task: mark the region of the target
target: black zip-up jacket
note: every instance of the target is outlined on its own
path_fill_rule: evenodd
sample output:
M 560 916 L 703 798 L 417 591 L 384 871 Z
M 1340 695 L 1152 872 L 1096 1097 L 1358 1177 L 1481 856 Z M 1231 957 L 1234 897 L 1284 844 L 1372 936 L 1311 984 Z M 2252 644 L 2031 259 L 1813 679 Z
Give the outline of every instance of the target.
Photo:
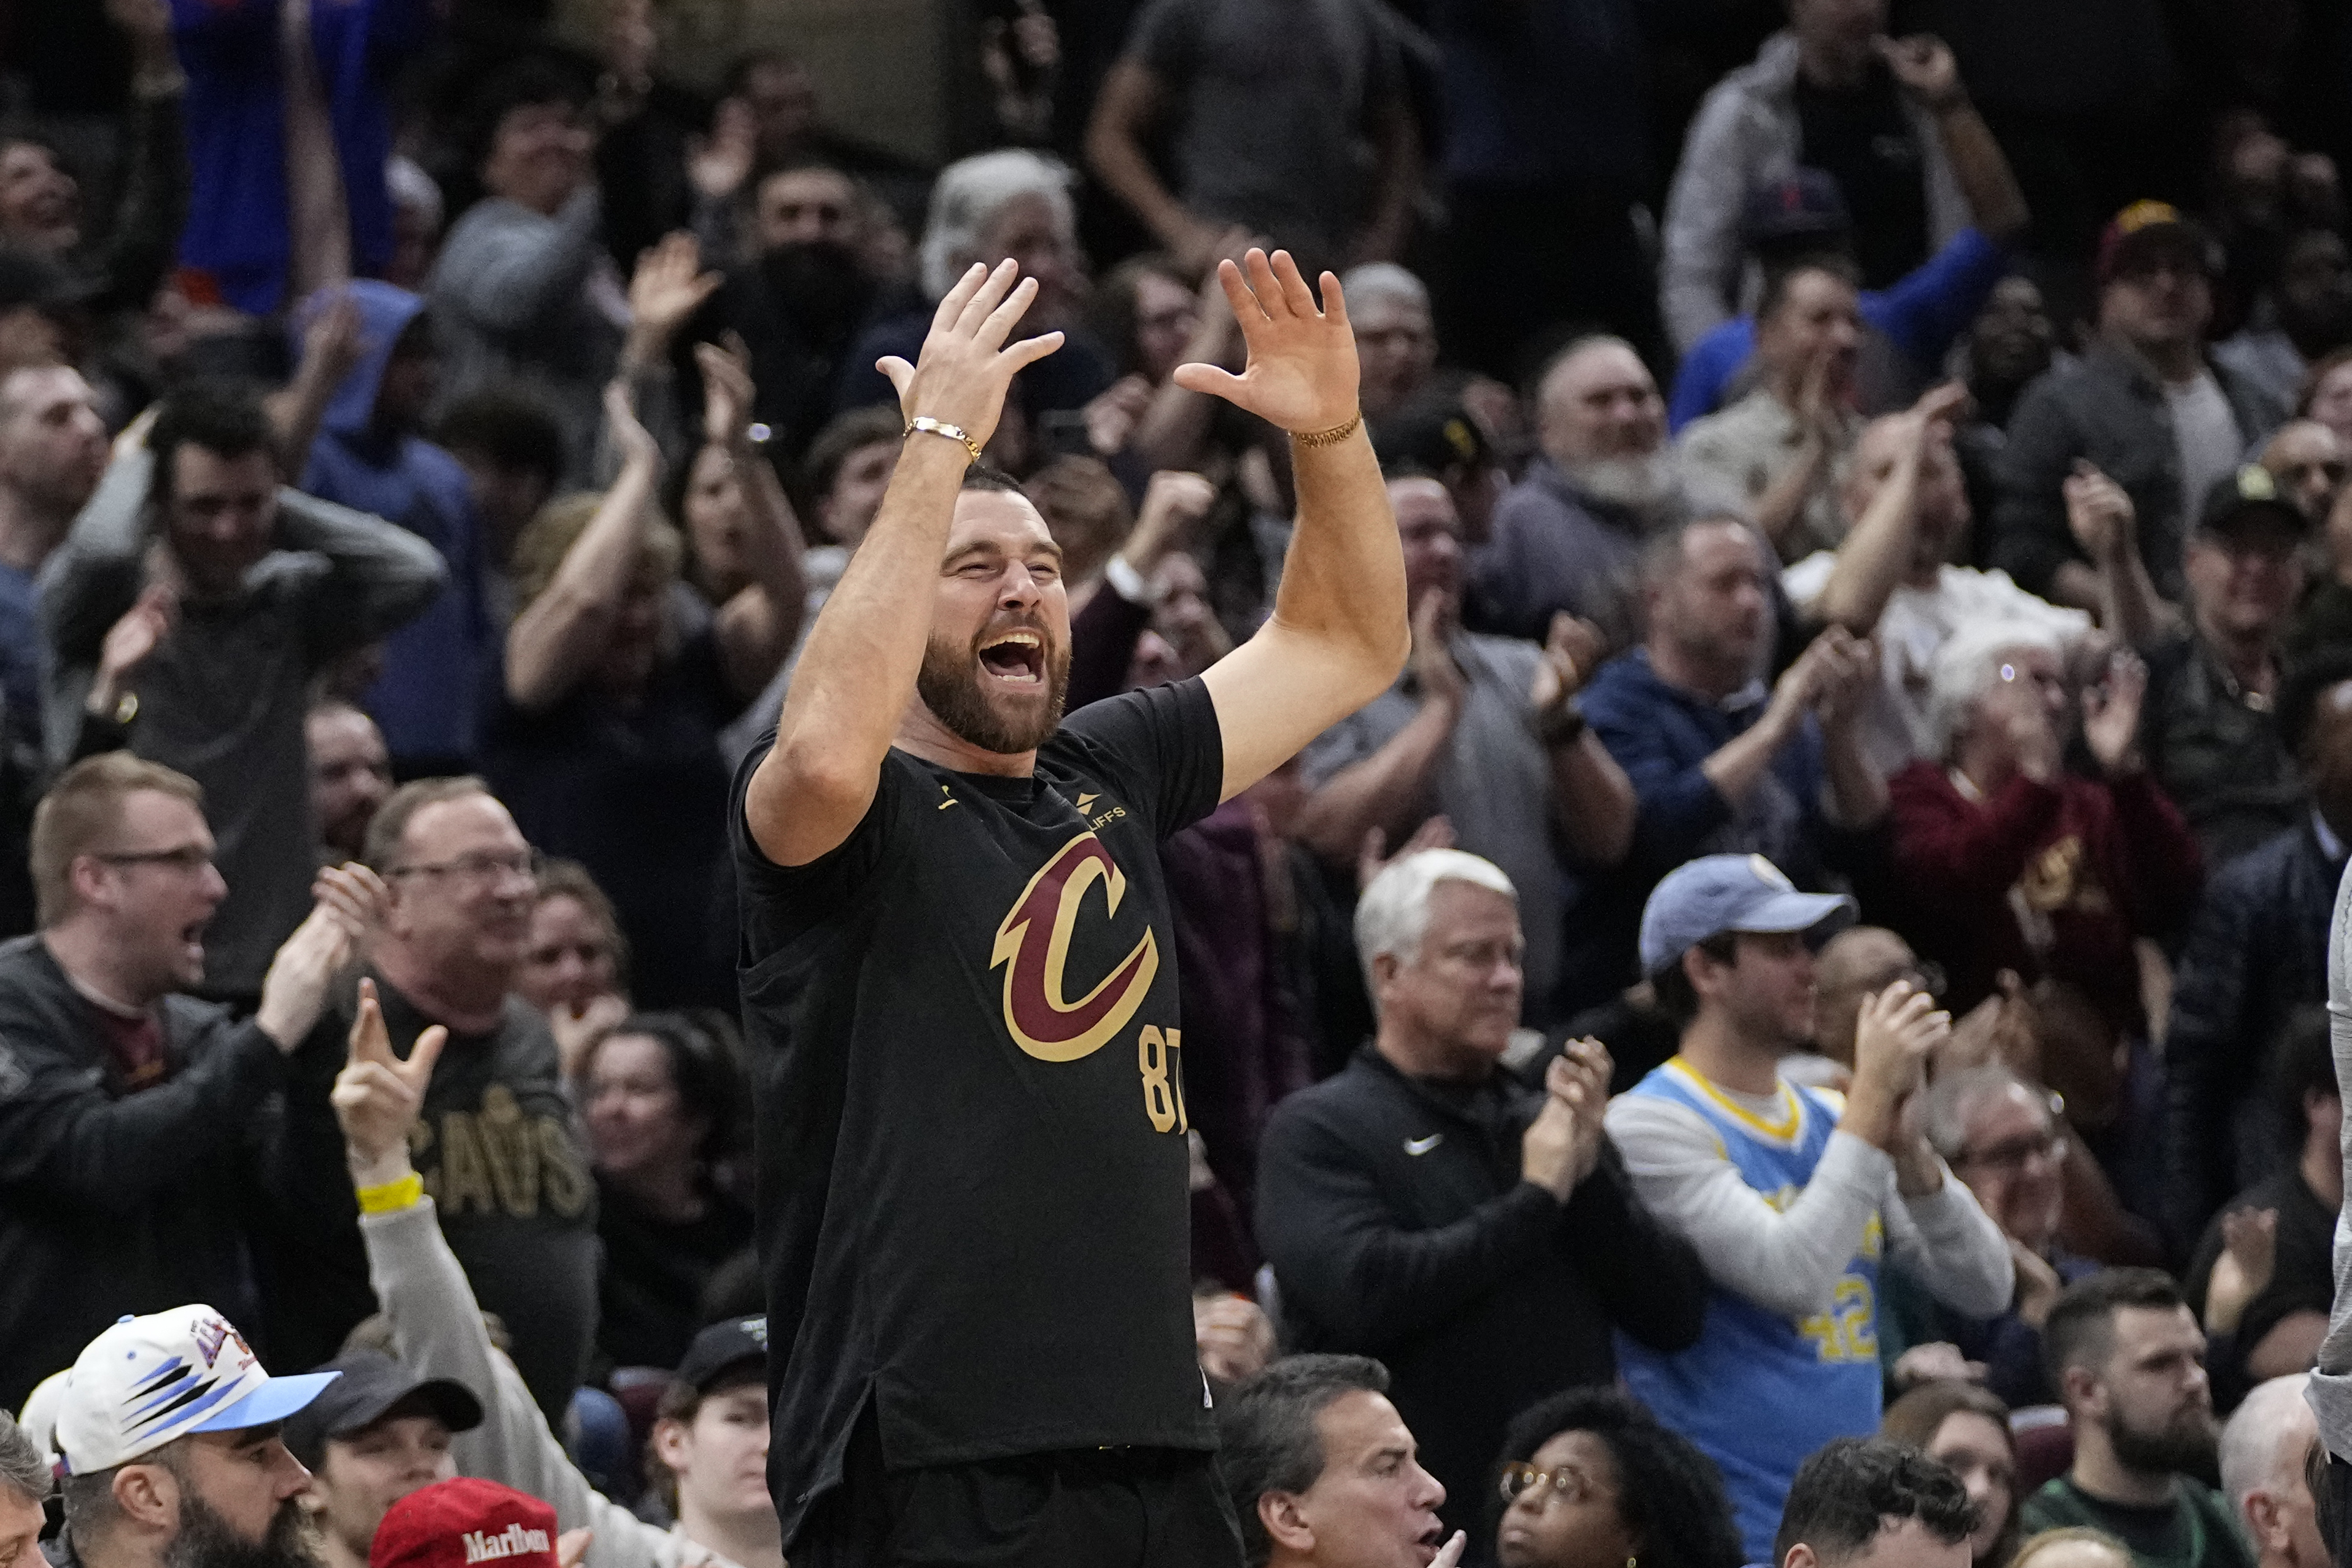
M 79 994 L 37 935 L 0 944 L 0 1405 L 16 1409 L 38 1381 L 72 1364 L 89 1341 L 126 1313 L 147 1313 L 197 1301 L 215 1307 L 249 1333 L 258 1328 L 247 1228 L 254 1191 L 256 1114 L 285 1081 L 284 1056 L 255 1022 L 233 1023 L 222 1008 L 184 996 L 165 996 L 156 1008 L 167 1060 L 162 1080 L 133 1090 L 116 1064 L 97 1006 Z
M 1415 1436 L 1422 1463 L 1447 1487 L 1446 1523 L 1480 1538 L 1491 1469 L 1507 1422 L 1533 1401 L 1569 1386 L 1613 1381 L 1612 1325 L 1664 1352 L 1687 1348 L 1702 1330 L 1708 1289 L 1696 1251 L 1657 1224 L 1638 1203 L 1612 1144 L 1565 1205 L 1521 1178 L 1521 1138 L 1546 1098 L 1500 1070 L 1475 1089 L 1413 1080 L 1368 1046 L 1338 1076 L 1287 1098 L 1274 1110 L 1260 1152 L 1256 1236 L 1277 1277 L 1286 1349 L 1372 1355 L 1391 1372 L 1391 1397 Z

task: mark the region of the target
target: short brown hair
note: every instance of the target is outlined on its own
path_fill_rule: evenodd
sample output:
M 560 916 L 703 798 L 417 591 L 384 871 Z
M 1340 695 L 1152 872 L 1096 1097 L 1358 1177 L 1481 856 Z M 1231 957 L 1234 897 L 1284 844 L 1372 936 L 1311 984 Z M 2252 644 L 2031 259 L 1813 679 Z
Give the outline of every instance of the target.
M 87 758 L 67 769 L 43 796 L 34 811 L 29 845 L 29 865 L 36 891 L 38 925 L 47 930 L 74 910 L 70 868 L 77 858 L 92 852 L 121 826 L 123 799 L 142 790 L 171 795 L 203 810 L 203 791 L 194 779 L 160 764 L 120 750 Z
M 364 862 L 382 876 L 393 869 L 400 854 L 407 827 L 414 816 L 426 807 L 477 794 L 495 797 L 485 780 L 473 774 L 415 780 L 394 790 L 370 824 L 362 847 Z
M 629 944 L 613 903 L 585 867 L 574 859 L 550 857 L 541 870 L 533 904 L 534 910 L 552 898 L 568 898 L 580 905 L 605 931 L 613 950 L 615 988 L 626 994 L 630 953 Z

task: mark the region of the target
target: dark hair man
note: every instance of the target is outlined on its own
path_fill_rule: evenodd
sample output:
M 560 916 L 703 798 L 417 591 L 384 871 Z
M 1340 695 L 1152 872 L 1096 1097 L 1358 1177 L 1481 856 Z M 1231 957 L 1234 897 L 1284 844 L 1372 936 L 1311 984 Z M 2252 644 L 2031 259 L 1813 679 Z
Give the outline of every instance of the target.
M 2128 1544 L 2137 1568 L 2253 1568 L 2254 1558 L 2224 1500 L 2196 1476 L 2210 1472 L 2217 1459 L 2218 1431 L 2204 1365 L 2205 1334 L 2169 1277 L 2155 1269 L 2116 1268 L 2069 1285 L 2052 1308 L 2042 1331 L 2048 1369 L 2068 1411 L 2075 1443 L 2072 1468 L 2021 1502 L 2021 1518 L 2028 1531 L 2081 1525 L 2103 1530 Z
M 1218 1468 L 1241 1525 L 1247 1568 L 1454 1568 L 1467 1543 L 1457 1531 L 1449 1539 L 1434 1510 L 1446 1500 L 1444 1487 L 1419 1464 L 1413 1436 L 1386 1395 L 1389 1375 L 1381 1363 L 1359 1356 L 1306 1354 L 1279 1360 L 1228 1393 L 1218 1412 Z
M 308 910 L 314 863 L 304 732 L 313 678 L 348 650 L 380 637 L 420 612 L 444 586 L 446 569 L 431 544 L 393 524 L 283 489 L 274 430 L 249 388 L 199 383 L 165 400 L 142 452 L 120 459 L 76 523 L 46 575 L 41 617 L 58 668 L 51 686 L 47 745 L 60 759 L 82 734 L 84 749 L 121 746 L 189 775 L 204 787 L 229 891 L 215 928 L 205 987 L 213 995 L 243 1000 L 257 994 L 271 954 Z M 180 606 L 105 712 L 84 715 L 100 670 L 111 670 L 108 634 L 145 589 L 169 595 Z
M 1976 1513 L 1963 1483 L 1946 1467 L 1909 1446 L 1882 1439 L 1840 1438 L 1806 1459 L 1791 1484 L 1772 1560 L 1785 1568 L 1968 1568 Z
M 1882 1415 L 1876 1289 L 1889 1255 L 1936 1298 L 1974 1318 L 2006 1309 L 2014 1287 L 2009 1244 L 1905 1113 L 1923 1087 L 1925 1057 L 1949 1031 L 1929 995 L 1899 980 L 1862 1004 L 1854 1031 L 1853 1085 L 1842 1103 L 1788 1079 L 1780 1061 L 1810 1045 L 1815 1024 L 1814 945 L 1853 917 L 1849 899 L 1801 893 L 1760 856 L 1708 856 L 1682 866 L 1660 882 L 1642 917 L 1641 956 L 1664 1009 L 1683 1022 L 1679 1054 L 1611 1104 L 1605 1121 L 1645 1207 L 1696 1249 L 1715 1287 L 1705 1330 L 1693 1347 L 1670 1355 L 1621 1336 L 1618 1354 L 1629 1388 L 1668 1425 L 1694 1441 L 1721 1467 L 1748 1552 L 1761 1560 L 1801 1461 L 1828 1439 L 1873 1433 Z
M 381 1351 L 353 1351 L 317 1369 L 338 1374 L 316 1400 L 289 1421 L 283 1434 L 287 1447 L 311 1475 L 307 1499 L 319 1524 L 318 1543 L 324 1568 L 365 1568 L 373 1542 L 388 1509 L 404 1496 L 458 1473 L 450 1447 L 454 1434 L 476 1429 L 483 1420 L 483 1405 L 464 1385 L 452 1380 L 418 1378 Z
M 1025 1541 L 1028 1563 L 1220 1563 L 1238 1558 L 1231 1512 L 1213 1477 L 1211 1419 L 1190 1322 L 1186 1127 L 1171 919 L 1155 845 L 1256 781 L 1394 680 L 1408 644 L 1399 537 L 1356 403 L 1357 363 L 1337 279 L 1322 278 L 1324 310 L 1286 254 L 1220 267 L 1252 357 L 1244 375 L 1188 364 L 1177 376 L 1291 432 L 1300 519 L 1273 618 L 1197 679 L 1099 701 L 1061 724 L 1071 634 L 1058 550 L 1034 507 L 1003 479 L 965 476 L 996 424 L 1012 374 L 1058 347 L 1058 333 L 1001 348 L 1037 290 L 1011 263 L 969 269 L 939 306 L 918 364 L 884 359 L 909 425 L 885 502 L 811 632 L 773 742 L 739 773 L 735 827 L 759 1138 L 762 1257 L 776 1344 L 771 1481 L 795 1568 L 868 1562 L 894 1529 L 923 1529 L 944 1560 Z M 953 1482 L 908 1490 L 898 1479 L 917 1466 Z M 1131 1500 L 1139 1493 L 1153 1521 L 1147 1549 Z

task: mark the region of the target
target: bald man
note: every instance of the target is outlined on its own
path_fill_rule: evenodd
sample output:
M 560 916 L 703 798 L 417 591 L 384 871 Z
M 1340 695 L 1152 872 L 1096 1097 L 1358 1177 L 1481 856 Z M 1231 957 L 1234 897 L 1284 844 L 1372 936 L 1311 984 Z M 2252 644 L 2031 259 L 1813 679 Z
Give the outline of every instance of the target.
M 2223 1430 L 2219 1452 L 2222 1489 L 2258 1552 L 2258 1568 L 2331 1568 L 2331 1559 L 2317 1522 L 2305 1467 L 2319 1440 L 2315 1418 L 2305 1396 L 2309 1374 L 2297 1373 L 2261 1383 L 2242 1402 Z

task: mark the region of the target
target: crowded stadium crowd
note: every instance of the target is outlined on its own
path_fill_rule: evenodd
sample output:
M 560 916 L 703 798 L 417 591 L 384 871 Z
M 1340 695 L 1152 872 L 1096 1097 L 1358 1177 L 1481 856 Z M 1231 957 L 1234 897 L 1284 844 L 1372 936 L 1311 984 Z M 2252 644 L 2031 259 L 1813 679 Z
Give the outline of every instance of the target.
M 783 47 L 748 50 L 707 81 L 671 60 L 660 0 L 614 0 L 568 33 L 529 0 L 95 0 L 0 6 L 0 1567 L 656 1568 L 824 1568 L 866 1474 L 910 1518 L 928 1467 L 1045 1457 L 1056 1485 L 1160 1507 L 1122 1436 L 964 1440 L 940 1409 L 980 1409 L 1182 1300 L 1026 1317 L 1024 1205 L 1093 1169 L 996 1168 L 992 1109 L 908 1071 L 879 1107 L 944 1152 L 916 1182 L 842 1147 L 869 1079 L 829 1057 L 820 931 L 887 931 L 855 873 L 939 813 L 1013 798 L 987 768 L 857 796 L 840 830 L 782 851 L 824 768 L 802 665 L 840 680 L 866 538 L 961 441 L 956 511 L 1044 524 L 1008 605 L 1029 633 L 969 649 L 974 679 L 1049 689 L 1081 740 L 1224 724 L 1226 799 L 1186 763 L 1067 788 L 1078 834 L 975 949 L 976 1045 L 1045 1105 L 1041 1063 L 1137 1054 L 1147 1120 L 1189 1173 L 1191 1324 L 1238 1562 L 1534 1568 L 2352 1568 L 2352 1312 L 2331 1338 L 2343 1140 L 2352 973 L 2330 944 L 2352 834 L 2352 15 L 2329 0 L 976 0 L 956 8 L 948 162 L 845 134 L 837 88 Z M 1400 556 L 1411 652 L 1368 703 L 1242 778 L 1222 661 L 1345 601 L 1314 488 L 1367 437 L 1381 479 L 1337 526 Z M 1355 412 L 1287 424 L 1235 390 L 1322 325 L 1351 339 Z M 921 391 L 1017 277 L 1009 393 L 968 433 Z M 882 1286 L 929 1186 L 996 1214 L 904 1277 L 946 1282 L 914 1310 Z M 855 1005 L 924 1029 L 929 970 L 886 935 Z M 1073 923 L 1115 917 L 1131 887 L 1152 921 L 1116 973 Z M 992 1563 L 1060 1563 L 1045 1541 L 1010 1536 Z M 983 1561 L 902 1539 L 888 1562 Z M 954 905 L 955 867 L 903 884 Z M 957 728 L 927 652 L 920 701 Z M 1129 1030 L 1155 976 L 1177 1005 Z

